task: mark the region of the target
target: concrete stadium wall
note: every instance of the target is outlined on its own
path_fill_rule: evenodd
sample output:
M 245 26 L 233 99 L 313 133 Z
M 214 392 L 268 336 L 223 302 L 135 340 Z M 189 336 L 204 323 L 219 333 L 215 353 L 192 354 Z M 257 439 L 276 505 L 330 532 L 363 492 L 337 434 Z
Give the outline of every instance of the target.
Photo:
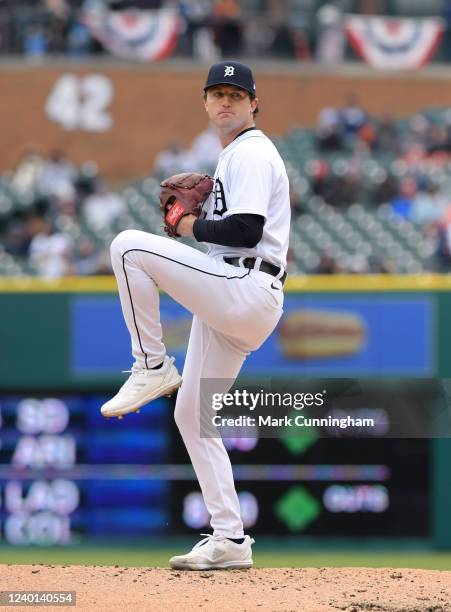
M 151 170 L 155 156 L 169 141 L 178 138 L 187 146 L 206 125 L 206 117 L 202 102 L 202 88 L 206 70 L 191 65 L 178 67 L 132 67 L 103 64 L 35 66 L 1 64 L 0 69 L 0 123 L 4 145 L 0 149 L 0 172 L 14 168 L 24 148 L 32 144 L 39 144 L 47 150 L 52 147 L 62 147 L 74 162 L 80 163 L 89 159 L 95 160 L 106 177 L 119 181 L 148 174 Z M 388 111 L 396 116 L 402 116 L 432 105 L 451 105 L 451 91 L 449 75 L 438 73 L 423 73 L 419 75 L 377 74 L 365 69 L 326 73 L 294 65 L 289 70 L 263 66 L 255 69 L 261 111 L 257 124 L 270 135 L 283 135 L 296 125 L 313 126 L 319 110 L 325 106 L 340 106 L 347 91 L 356 92 L 365 108 L 371 113 L 380 115 Z M 103 110 L 113 119 L 111 128 L 102 132 L 89 132 L 77 127 L 69 130 L 47 117 L 44 109 L 50 93 L 62 75 L 75 75 L 80 82 L 88 75 L 103 75 L 111 81 L 114 99 Z M 80 91 L 80 105 L 84 104 L 84 93 Z

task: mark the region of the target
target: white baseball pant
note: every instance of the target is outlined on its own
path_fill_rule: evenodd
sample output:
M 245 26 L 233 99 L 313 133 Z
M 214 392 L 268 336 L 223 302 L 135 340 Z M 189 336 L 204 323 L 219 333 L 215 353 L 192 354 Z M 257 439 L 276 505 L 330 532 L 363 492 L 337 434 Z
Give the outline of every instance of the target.
M 283 296 L 280 283 L 267 273 L 226 264 L 221 257 L 213 258 L 204 253 L 171 239 L 136 230 L 128 230 L 119 234 L 112 242 L 111 253 L 113 268 L 117 281 L 123 314 L 130 334 L 135 367 L 150 368 L 161 363 L 166 353 L 162 338 L 158 287 L 194 314 L 183 374 L 183 382 L 176 401 L 175 418 L 197 476 L 215 535 L 236 538 L 243 537 L 243 527 L 230 461 L 221 438 L 200 437 L 200 379 L 226 379 L 235 380 L 247 355 L 261 345 L 274 329 L 282 314 Z M 220 392 L 228 392 L 229 386 Z

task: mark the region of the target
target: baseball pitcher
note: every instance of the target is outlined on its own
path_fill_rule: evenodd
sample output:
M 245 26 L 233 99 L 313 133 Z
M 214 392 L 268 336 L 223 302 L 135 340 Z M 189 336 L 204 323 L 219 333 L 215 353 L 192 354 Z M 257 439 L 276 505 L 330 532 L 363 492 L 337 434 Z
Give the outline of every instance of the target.
M 234 61 L 223 61 L 210 67 L 204 89 L 204 106 L 209 119 L 217 131 L 223 147 L 213 179 L 205 175 L 186 173 L 169 178 L 162 183 L 160 202 L 168 238 L 136 230 L 122 231 L 111 244 L 111 255 L 123 313 L 131 338 L 134 361 L 130 377 L 114 397 L 101 407 L 104 417 L 122 417 L 154 399 L 179 389 L 175 410 L 175 419 L 194 467 L 211 520 L 213 533 L 202 540 L 187 554 L 170 559 L 171 568 L 200 570 L 207 569 L 246 568 L 252 566 L 252 539 L 244 533 L 230 461 L 220 437 L 200 437 L 200 379 L 236 379 L 248 354 L 258 349 L 275 328 L 281 316 L 290 220 L 289 185 L 284 164 L 272 142 L 254 125 L 259 103 L 250 67 Z M 182 377 L 178 372 L 162 341 L 158 287 L 194 314 Z M 208 245 L 208 253 L 203 253 L 169 237 L 190 236 Z

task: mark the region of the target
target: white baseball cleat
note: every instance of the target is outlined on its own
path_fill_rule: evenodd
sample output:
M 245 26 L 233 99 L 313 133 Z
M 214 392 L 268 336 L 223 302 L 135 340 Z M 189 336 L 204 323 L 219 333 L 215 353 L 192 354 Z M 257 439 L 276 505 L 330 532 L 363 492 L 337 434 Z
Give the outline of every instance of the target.
M 187 555 L 176 556 L 172 557 L 169 562 L 171 568 L 181 570 L 200 570 L 251 568 L 253 564 L 252 555 L 252 550 L 251 546 L 255 541 L 247 535 L 243 537 L 245 541 L 241 544 L 236 543 L 223 536 L 218 536 L 203 534 L 206 537 L 194 546 L 194 547 Z
M 133 412 L 138 412 L 140 407 L 153 400 L 165 395 L 169 395 L 181 386 L 182 379 L 174 365 L 174 358 L 165 356 L 163 365 L 160 369 L 154 370 L 137 370 L 132 372 L 128 379 L 113 398 L 101 406 L 101 414 L 105 417 L 121 417 L 126 414 Z

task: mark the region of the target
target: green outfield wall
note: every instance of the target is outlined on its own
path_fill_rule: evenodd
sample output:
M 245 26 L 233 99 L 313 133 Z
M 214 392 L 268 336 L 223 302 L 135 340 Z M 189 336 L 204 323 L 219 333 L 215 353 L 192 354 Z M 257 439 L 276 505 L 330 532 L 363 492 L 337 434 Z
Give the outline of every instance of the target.
M 69 278 L 53 281 L 37 279 L 0 279 L 0 305 L 2 316 L 0 327 L 0 385 L 2 389 L 44 389 L 57 387 L 62 390 L 89 389 L 93 386 L 115 384 L 115 378 L 110 375 L 85 378 L 73 375 L 69 364 L 73 330 L 70 318 L 71 309 L 75 300 L 81 297 L 108 297 L 119 304 L 115 280 L 111 277 Z M 429 302 L 432 319 L 428 336 L 432 354 L 426 375 L 444 378 L 451 376 L 451 276 L 338 276 L 331 277 L 321 276 L 297 277 L 288 280 L 286 294 L 288 299 L 297 296 L 301 305 L 315 297 L 326 296 L 330 298 L 354 298 L 376 303 L 389 298 L 415 298 L 420 295 Z M 386 311 L 381 308 L 380 319 L 386 317 Z M 415 322 L 413 318 L 411 332 L 415 333 Z M 108 334 L 115 334 L 115 329 L 109 329 Z

